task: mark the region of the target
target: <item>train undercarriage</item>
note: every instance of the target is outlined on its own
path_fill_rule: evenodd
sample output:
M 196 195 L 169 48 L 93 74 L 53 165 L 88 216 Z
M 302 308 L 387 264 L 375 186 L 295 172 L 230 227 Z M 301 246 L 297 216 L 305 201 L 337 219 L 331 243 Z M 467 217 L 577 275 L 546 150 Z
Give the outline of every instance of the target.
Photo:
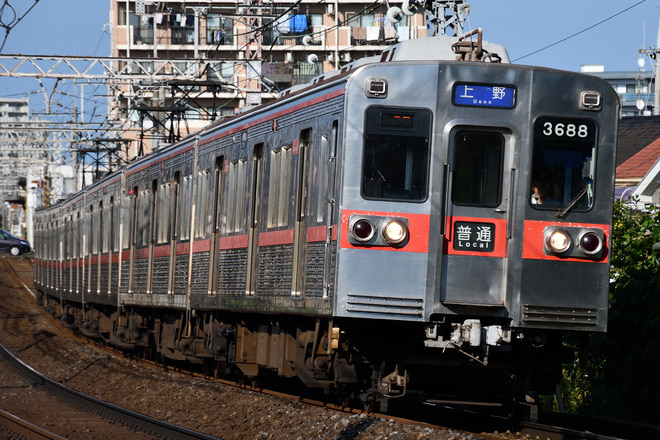
M 44 309 L 64 324 L 86 336 L 164 363 L 187 363 L 213 377 L 257 382 L 266 377 L 295 378 L 307 389 L 320 391 L 333 403 L 344 405 L 362 405 L 366 409 L 387 412 L 390 404 L 400 401 L 445 405 L 473 405 L 509 414 L 518 403 L 534 408 L 538 402 L 538 394 L 553 394 L 561 375 L 562 350 L 560 334 L 524 333 L 509 330 L 508 342 L 489 345 L 487 329 L 477 326 L 483 339 L 475 340 L 476 319 L 441 324 L 397 323 L 373 320 L 348 320 L 288 315 L 252 315 L 222 311 L 198 311 L 189 314 L 181 310 L 109 306 L 68 302 L 44 295 L 42 299 Z

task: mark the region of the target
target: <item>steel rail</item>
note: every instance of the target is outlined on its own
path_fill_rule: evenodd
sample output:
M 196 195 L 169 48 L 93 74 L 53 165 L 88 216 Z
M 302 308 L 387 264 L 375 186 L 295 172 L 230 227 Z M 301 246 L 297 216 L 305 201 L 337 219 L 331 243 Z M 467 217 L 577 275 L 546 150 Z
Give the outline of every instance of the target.
M 0 426 L 4 427 L 8 430 L 21 436 L 20 438 L 27 438 L 31 440 L 66 440 L 65 438 L 30 423 L 12 414 L 2 410 L 0 410 Z
M 529 422 L 523 422 L 523 426 L 520 432 L 526 435 L 530 438 L 543 438 L 551 440 L 626 440 L 622 437 L 617 437 L 561 427 Z
M 18 275 L 11 264 L 7 261 L 7 257 L 3 257 L 2 260 L 4 264 L 11 274 L 15 281 L 19 283 L 25 291 L 32 295 L 32 296 L 37 301 L 37 296 L 25 283 Z M 33 260 L 28 259 L 31 265 Z
M 33 384 L 41 387 L 53 395 L 72 405 L 108 418 L 121 421 L 156 435 L 178 440 L 219 440 L 219 438 L 160 420 L 143 414 L 126 409 L 74 390 L 44 376 L 12 354 L 4 345 L 0 343 L 0 355 L 20 374 Z

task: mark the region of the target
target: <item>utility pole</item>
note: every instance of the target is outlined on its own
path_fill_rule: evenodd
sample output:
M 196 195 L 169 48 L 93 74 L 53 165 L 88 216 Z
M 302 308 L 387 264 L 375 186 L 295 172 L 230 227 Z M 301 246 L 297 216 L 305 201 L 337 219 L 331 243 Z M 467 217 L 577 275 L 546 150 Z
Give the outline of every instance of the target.
M 643 49 L 639 50 L 639 53 L 643 53 L 649 56 L 653 60 L 654 74 L 654 100 L 653 115 L 660 115 L 660 67 L 659 63 L 660 55 L 660 18 L 657 38 L 655 47 L 648 49 Z

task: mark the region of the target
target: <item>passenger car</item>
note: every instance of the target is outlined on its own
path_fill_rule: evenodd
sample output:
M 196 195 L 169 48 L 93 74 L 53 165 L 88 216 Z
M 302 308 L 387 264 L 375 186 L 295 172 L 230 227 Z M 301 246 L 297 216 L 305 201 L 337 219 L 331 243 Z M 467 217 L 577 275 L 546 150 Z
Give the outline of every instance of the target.
M 4 230 L 0 230 L 0 252 L 8 252 L 12 255 L 18 255 L 30 252 L 31 248 L 30 243 L 26 240 L 19 238 L 8 232 Z

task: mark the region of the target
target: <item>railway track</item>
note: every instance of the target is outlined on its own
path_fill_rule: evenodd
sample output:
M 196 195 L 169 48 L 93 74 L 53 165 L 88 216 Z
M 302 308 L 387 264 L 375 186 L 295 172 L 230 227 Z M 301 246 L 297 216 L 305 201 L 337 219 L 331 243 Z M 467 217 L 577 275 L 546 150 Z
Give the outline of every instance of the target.
M 16 438 L 32 440 L 65 440 L 67 439 L 35 425 L 15 416 L 10 413 L 0 409 L 0 435 L 4 438 Z
M 84 421 L 89 425 L 95 425 L 94 431 L 108 432 L 108 425 L 118 425 L 126 429 L 129 434 L 134 435 L 138 432 L 148 433 L 146 438 L 154 437 L 166 439 L 189 440 L 218 440 L 218 437 L 201 433 L 120 407 L 74 390 L 44 376 L 24 363 L 0 343 L 0 355 L 3 361 L 10 365 L 32 386 L 46 391 L 57 399 L 59 403 L 54 403 L 60 416 L 64 418 L 68 416 L 80 417 L 77 413 L 81 411 L 88 414 Z M 5 412 L 0 422 L 6 429 L 30 439 L 61 439 L 62 437 L 37 427 Z M 68 410 L 63 408 L 62 402 L 74 409 L 75 416 Z M 116 432 L 116 426 L 112 430 Z

